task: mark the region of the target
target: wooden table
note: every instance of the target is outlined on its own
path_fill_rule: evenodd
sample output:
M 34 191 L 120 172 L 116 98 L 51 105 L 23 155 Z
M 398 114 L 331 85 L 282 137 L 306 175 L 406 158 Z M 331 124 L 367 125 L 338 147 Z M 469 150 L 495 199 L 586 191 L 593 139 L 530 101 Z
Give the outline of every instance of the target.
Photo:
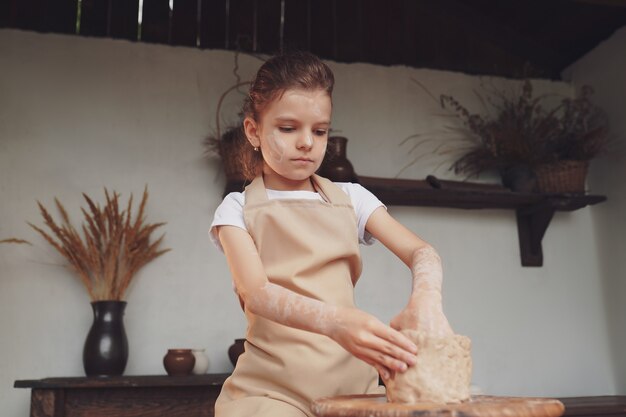
M 497 397 L 481 396 L 475 397 L 475 406 L 469 408 L 461 404 L 445 406 L 430 405 L 422 406 L 394 404 L 387 404 L 384 396 L 378 395 L 356 395 L 321 399 L 314 401 L 313 410 L 317 417 L 363 417 L 403 417 L 407 416 L 436 417 L 446 417 L 517 416 L 532 417 L 561 415 L 568 417 L 626 417 L 626 396 L 599 396 L 577 397 L 563 397 L 552 399 L 541 398 L 533 399 L 525 398 Z M 506 410 L 499 406 L 503 401 L 508 403 Z
M 413 417 L 417 416 L 426 417 L 547 417 L 560 417 L 564 411 L 564 405 L 556 399 L 519 397 L 473 396 L 469 401 L 457 404 L 438 404 L 425 402 L 413 404 L 389 403 L 384 395 L 353 395 L 319 399 L 313 402 L 312 410 L 315 416 L 320 417 Z
M 215 401 L 228 374 L 205 374 L 207 375 L 173 376 L 161 375 L 108 377 L 104 378 L 90 377 L 50 378 L 35 380 L 15 380 L 14 388 L 31 388 L 31 417 L 159 417 L 213 417 Z
M 31 388 L 31 417 L 191 417 L 214 417 L 214 403 L 229 373 L 194 376 L 173 377 L 167 376 L 129 376 L 102 378 L 73 377 L 69 378 L 48 378 L 37 380 L 19 380 L 14 383 L 15 388 Z M 563 416 L 582 417 L 626 417 L 626 396 L 590 396 L 588 397 L 566 397 L 556 398 L 566 406 Z

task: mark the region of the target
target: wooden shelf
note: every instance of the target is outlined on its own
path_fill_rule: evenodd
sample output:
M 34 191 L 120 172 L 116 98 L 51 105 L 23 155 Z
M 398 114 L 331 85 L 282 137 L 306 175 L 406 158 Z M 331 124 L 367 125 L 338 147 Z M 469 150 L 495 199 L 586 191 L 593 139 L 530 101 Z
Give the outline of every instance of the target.
M 354 179 L 374 194 L 386 205 L 439 207 L 469 209 L 506 209 L 515 210 L 517 223 L 521 260 L 522 266 L 543 266 L 542 240 L 553 216 L 556 211 L 573 211 L 591 205 L 597 204 L 606 200 L 606 196 L 582 194 L 550 194 L 513 192 L 499 185 L 440 180 L 433 176 L 429 176 L 424 180 L 395 179 L 360 176 Z M 223 196 L 233 191 L 242 191 L 245 185 L 243 182 L 228 182 Z
M 438 180 L 430 175 L 426 180 L 416 180 L 394 179 L 358 176 L 359 182 L 387 205 L 443 207 L 469 209 L 515 209 L 517 223 L 522 266 L 543 266 L 543 256 L 541 242 L 555 212 L 560 211 L 572 211 L 605 201 L 606 197 L 601 195 L 521 193 L 511 191 L 501 186 L 497 185 Z

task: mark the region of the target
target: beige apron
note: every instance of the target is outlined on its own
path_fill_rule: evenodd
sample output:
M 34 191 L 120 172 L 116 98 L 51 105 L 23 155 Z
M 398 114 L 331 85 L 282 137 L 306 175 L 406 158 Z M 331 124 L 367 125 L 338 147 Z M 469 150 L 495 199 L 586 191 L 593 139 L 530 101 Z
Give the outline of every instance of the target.
M 301 199 L 269 200 L 262 177 L 258 177 L 246 188 L 244 214 L 246 226 L 254 241 L 270 281 L 300 294 L 338 306 L 353 307 L 353 286 L 361 273 L 361 261 L 359 252 L 356 214 L 348 196 L 328 179 L 313 175 L 313 184 L 325 201 Z M 227 379 L 216 403 L 216 417 L 312 417 L 310 402 L 314 399 L 327 396 L 373 393 L 379 392 L 377 373 L 374 368 L 353 356 L 328 337 L 310 332 L 291 328 L 252 314 L 246 309 L 248 324 L 244 354 L 240 356 L 233 374 Z

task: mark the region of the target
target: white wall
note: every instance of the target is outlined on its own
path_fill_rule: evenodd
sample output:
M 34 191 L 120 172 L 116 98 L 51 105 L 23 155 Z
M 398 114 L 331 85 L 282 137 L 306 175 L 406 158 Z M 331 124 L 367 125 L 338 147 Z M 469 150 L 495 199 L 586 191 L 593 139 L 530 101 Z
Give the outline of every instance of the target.
M 601 266 L 600 275 L 604 281 L 607 322 L 609 329 L 617 389 L 622 393 L 626 392 L 626 260 L 624 256 L 626 252 L 626 243 L 623 237 L 626 232 L 626 186 L 624 182 L 626 175 L 626 53 L 626 27 L 622 27 L 611 37 L 566 70 L 565 75 L 576 86 L 587 84 L 592 85 L 595 91 L 593 101 L 608 112 L 612 129 L 613 145 L 610 153 L 606 155 L 602 164 L 596 164 L 590 174 L 589 181 L 594 190 L 609 196 L 608 202 L 598 207 L 592 214 L 594 231 L 598 244 L 596 251 Z
M 76 278 L 61 266 L 62 260 L 28 228 L 25 221 L 40 223 L 35 199 L 49 206 L 56 195 L 78 220 L 82 191 L 100 200 L 104 185 L 121 193 L 124 201 L 132 191 L 137 199 L 145 183 L 149 185 L 148 221 L 167 221 L 165 243 L 174 250 L 146 267 L 129 290 L 125 322 L 131 347 L 126 374 L 164 374 L 161 362 L 167 347 L 207 347 L 212 373 L 231 370 L 226 351 L 233 339 L 243 336 L 246 323 L 232 292 L 226 261 L 208 242 L 207 229 L 224 187 L 217 162 L 203 158 L 202 138 L 212 129 L 218 95 L 233 82 L 234 53 L 7 30 L 0 30 L 0 237 L 21 236 L 35 241 L 35 246 L 0 245 L 0 401 L 7 416 L 27 415 L 29 392 L 11 388 L 13 380 L 82 375 L 81 347 L 92 320 L 88 297 Z M 605 205 L 556 215 L 544 239 L 544 268 L 521 268 L 514 212 L 502 210 L 471 211 L 413 207 L 390 207 L 390 213 L 440 250 L 445 264 L 444 308 L 455 330 L 473 338 L 474 383 L 489 394 L 562 396 L 608 394 L 616 392 L 601 276 L 605 272 L 597 252 L 601 238 L 595 231 L 594 215 Z M 450 93 L 478 108 L 472 89 L 480 89 L 480 78 L 450 72 L 330 62 L 337 78 L 333 126 L 349 138 L 348 155 L 360 175 L 392 177 L 409 161 L 408 146 L 397 145 L 405 137 L 416 132 L 444 132 L 436 104 L 409 79 L 418 78 L 435 94 Z M 409 272 L 380 245 L 362 249 L 365 271 L 357 288 L 357 303 L 386 322 L 406 303 L 409 289 Z M 404 172 L 406 178 L 425 178 L 442 160 L 432 157 Z M 261 62 L 254 57 L 239 57 L 241 78 L 249 79 Z M 539 92 L 572 93 L 568 83 L 537 82 Z M 225 107 L 225 118 L 235 117 L 238 103 L 234 94 Z M 434 173 L 442 177 L 452 176 L 443 167 Z M 486 79 L 502 85 L 513 85 L 510 81 Z

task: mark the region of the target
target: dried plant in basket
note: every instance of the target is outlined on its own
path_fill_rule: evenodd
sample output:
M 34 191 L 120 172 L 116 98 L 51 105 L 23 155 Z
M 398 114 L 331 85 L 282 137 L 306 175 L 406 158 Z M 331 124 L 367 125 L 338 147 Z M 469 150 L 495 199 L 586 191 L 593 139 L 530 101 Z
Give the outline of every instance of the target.
M 525 167 L 531 170 L 561 161 L 589 161 L 606 149 L 609 143 L 608 136 L 608 121 L 604 112 L 588 100 L 593 90 L 588 86 L 583 86 L 580 94 L 573 98 L 565 98 L 558 104 L 551 107 L 544 107 L 546 95 L 534 96 L 532 82 L 527 79 L 522 80 L 520 94 L 514 95 L 495 89 L 485 96 L 475 93 L 488 110 L 486 114 L 472 113 L 454 97 L 449 95 L 440 95 L 438 100 L 423 86 L 416 81 L 429 95 L 437 100 L 442 108 L 449 111 L 460 120 L 463 127 L 454 129 L 459 135 L 458 141 L 445 141 L 439 149 L 445 149 L 440 153 L 455 153 L 459 155 L 450 167 L 456 174 L 465 174 L 469 177 L 477 176 L 484 171 L 493 170 L 503 173 L 512 168 Z M 409 138 L 420 136 L 415 134 Z
M 153 232 L 166 223 L 146 223 L 144 214 L 148 196 L 148 192 L 146 187 L 136 215 L 133 220 L 132 211 L 133 198 L 131 193 L 125 210 L 120 210 L 119 194 L 115 192 L 111 194 L 104 188 L 106 203 L 102 208 L 83 192 L 88 208 L 81 208 L 85 220 L 81 226 L 82 236 L 73 225 L 63 205 L 55 197 L 55 203 L 62 220 L 57 223 L 46 208 L 38 201 L 39 208 L 49 233 L 31 223 L 27 223 L 64 257 L 85 286 L 92 301 L 122 300 L 133 278 L 143 266 L 171 249 L 161 249 L 163 235 L 156 239 L 152 239 Z M 0 241 L 0 243 L 31 243 L 22 239 L 13 238 Z
M 560 133 L 550 145 L 549 150 L 553 160 L 547 162 L 562 161 L 588 161 L 596 157 L 606 150 L 610 144 L 608 116 L 600 107 L 592 103 L 590 99 L 594 89 L 587 85 L 583 85 L 579 94 L 574 98 L 566 98 L 562 100 L 561 104 L 558 108 L 559 114 Z
M 250 177 L 254 178 L 254 172 L 257 164 L 255 160 L 259 157 L 252 150 L 243 129 L 243 115 L 239 113 L 239 119 L 236 123 L 232 123 L 227 126 L 225 130 L 221 130 L 220 118 L 221 108 L 225 99 L 228 94 L 242 86 L 250 84 L 248 81 L 236 83 L 223 92 L 218 101 L 216 112 L 215 129 L 215 133 L 205 138 L 204 143 L 207 155 L 217 155 L 220 159 L 223 169 L 228 181 L 242 181 Z
M 557 115 L 558 109 L 547 110 L 541 105 L 545 96 L 534 97 L 532 84 L 528 79 L 522 83 L 521 94 L 517 97 L 511 97 L 502 92 L 497 91 L 485 100 L 481 97 L 483 101 L 489 103 L 492 108 L 492 116 L 485 116 L 471 113 L 453 97 L 448 95 L 441 95 L 440 100 L 442 108 L 452 110 L 464 124 L 467 133 L 463 137 L 464 145 L 457 150 L 463 154 L 450 166 L 456 173 L 464 173 L 470 176 L 476 176 L 485 170 L 497 170 L 501 172 L 511 167 L 524 166 L 531 168 L 543 164 L 554 157 L 549 145 L 554 143 L 561 133 L 561 125 Z

